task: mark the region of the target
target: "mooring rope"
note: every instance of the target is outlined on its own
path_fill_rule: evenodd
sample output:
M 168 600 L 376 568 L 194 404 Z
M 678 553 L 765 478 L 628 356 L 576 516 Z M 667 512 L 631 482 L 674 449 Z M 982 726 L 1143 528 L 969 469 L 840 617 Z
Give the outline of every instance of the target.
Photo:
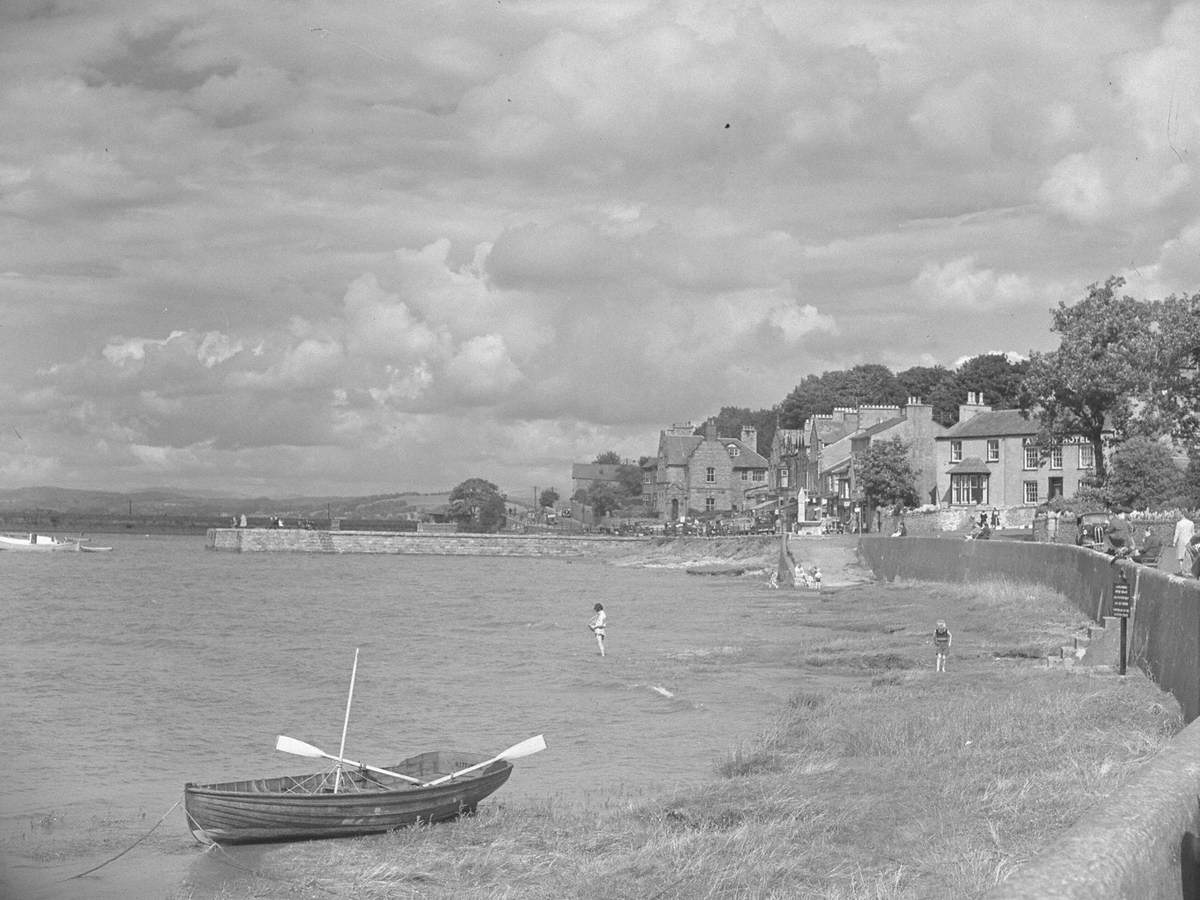
M 150 836 L 167 817 L 172 812 L 182 803 L 182 800 L 177 800 L 159 819 L 151 829 L 146 834 L 139 838 L 132 844 L 117 854 L 101 863 L 87 870 L 60 880 L 61 881 L 71 880 L 81 878 L 96 871 L 123 856 L 139 844 Z

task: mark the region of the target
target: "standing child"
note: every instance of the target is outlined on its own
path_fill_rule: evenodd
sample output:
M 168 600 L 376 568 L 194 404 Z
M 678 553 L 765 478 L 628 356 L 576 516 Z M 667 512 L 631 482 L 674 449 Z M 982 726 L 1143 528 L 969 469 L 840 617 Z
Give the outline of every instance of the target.
M 597 603 L 593 606 L 595 614 L 589 623 L 588 627 L 595 634 L 601 657 L 605 656 L 606 620 L 606 613 L 601 603 Z
M 942 673 L 946 672 L 946 663 L 950 650 L 952 636 L 944 621 L 937 621 L 934 635 L 934 640 L 936 656 L 936 671 Z

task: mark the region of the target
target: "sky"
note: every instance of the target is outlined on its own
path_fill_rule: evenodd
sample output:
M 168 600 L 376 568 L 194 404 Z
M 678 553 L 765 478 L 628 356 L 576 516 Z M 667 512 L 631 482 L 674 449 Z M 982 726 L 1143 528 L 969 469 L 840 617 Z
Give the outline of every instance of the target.
M 1085 0 L 1037 3 L 594 0 L 254 0 L 2 0 L 0 21 L 0 487 L 47 485 L 125 491 L 158 486 L 268 496 L 440 491 L 481 476 L 517 498 L 550 486 L 569 494 L 571 465 L 610 450 L 633 459 L 656 452 L 659 432 L 675 422 L 701 422 L 724 407 L 773 408 L 807 375 L 864 363 L 953 366 L 976 353 L 1053 350 L 1049 311 L 1115 273 L 1143 300 L 1200 291 L 1200 4 Z

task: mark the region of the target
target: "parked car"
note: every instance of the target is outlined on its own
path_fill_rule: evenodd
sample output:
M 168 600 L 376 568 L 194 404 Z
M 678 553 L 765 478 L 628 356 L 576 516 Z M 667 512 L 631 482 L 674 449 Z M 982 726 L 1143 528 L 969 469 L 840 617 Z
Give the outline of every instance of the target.
M 1105 536 L 1110 524 L 1110 519 L 1107 512 L 1091 512 L 1081 514 L 1076 517 L 1076 538 L 1075 543 L 1080 546 L 1086 546 L 1095 549 L 1103 549 L 1107 547 L 1107 542 Z

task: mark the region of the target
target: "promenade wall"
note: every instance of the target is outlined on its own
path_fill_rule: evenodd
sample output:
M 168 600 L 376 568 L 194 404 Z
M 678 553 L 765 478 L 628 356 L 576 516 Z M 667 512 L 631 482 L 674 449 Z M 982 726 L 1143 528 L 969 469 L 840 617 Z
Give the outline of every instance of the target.
M 1094 620 L 1110 614 L 1115 566 L 1125 566 L 1133 597 L 1133 614 L 1128 624 L 1129 660 L 1176 697 L 1189 723 L 1158 756 L 1146 763 L 1116 793 L 1092 809 L 1045 852 L 987 895 L 992 900 L 1029 900 L 1051 898 L 1079 900 L 1200 898 L 1200 705 L 1200 583 L 1128 563 L 1114 563 L 1104 554 L 1075 546 L 1031 542 L 967 541 L 944 538 L 885 538 L 864 536 L 859 543 L 860 556 L 878 578 L 958 582 L 980 579 L 1003 579 L 1040 584 L 1058 591 Z
M 361 553 L 490 556 L 574 557 L 601 555 L 612 552 L 619 545 L 645 543 L 646 538 L 626 538 L 602 535 L 431 533 L 257 528 L 211 528 L 206 533 L 206 549 L 240 552 Z

